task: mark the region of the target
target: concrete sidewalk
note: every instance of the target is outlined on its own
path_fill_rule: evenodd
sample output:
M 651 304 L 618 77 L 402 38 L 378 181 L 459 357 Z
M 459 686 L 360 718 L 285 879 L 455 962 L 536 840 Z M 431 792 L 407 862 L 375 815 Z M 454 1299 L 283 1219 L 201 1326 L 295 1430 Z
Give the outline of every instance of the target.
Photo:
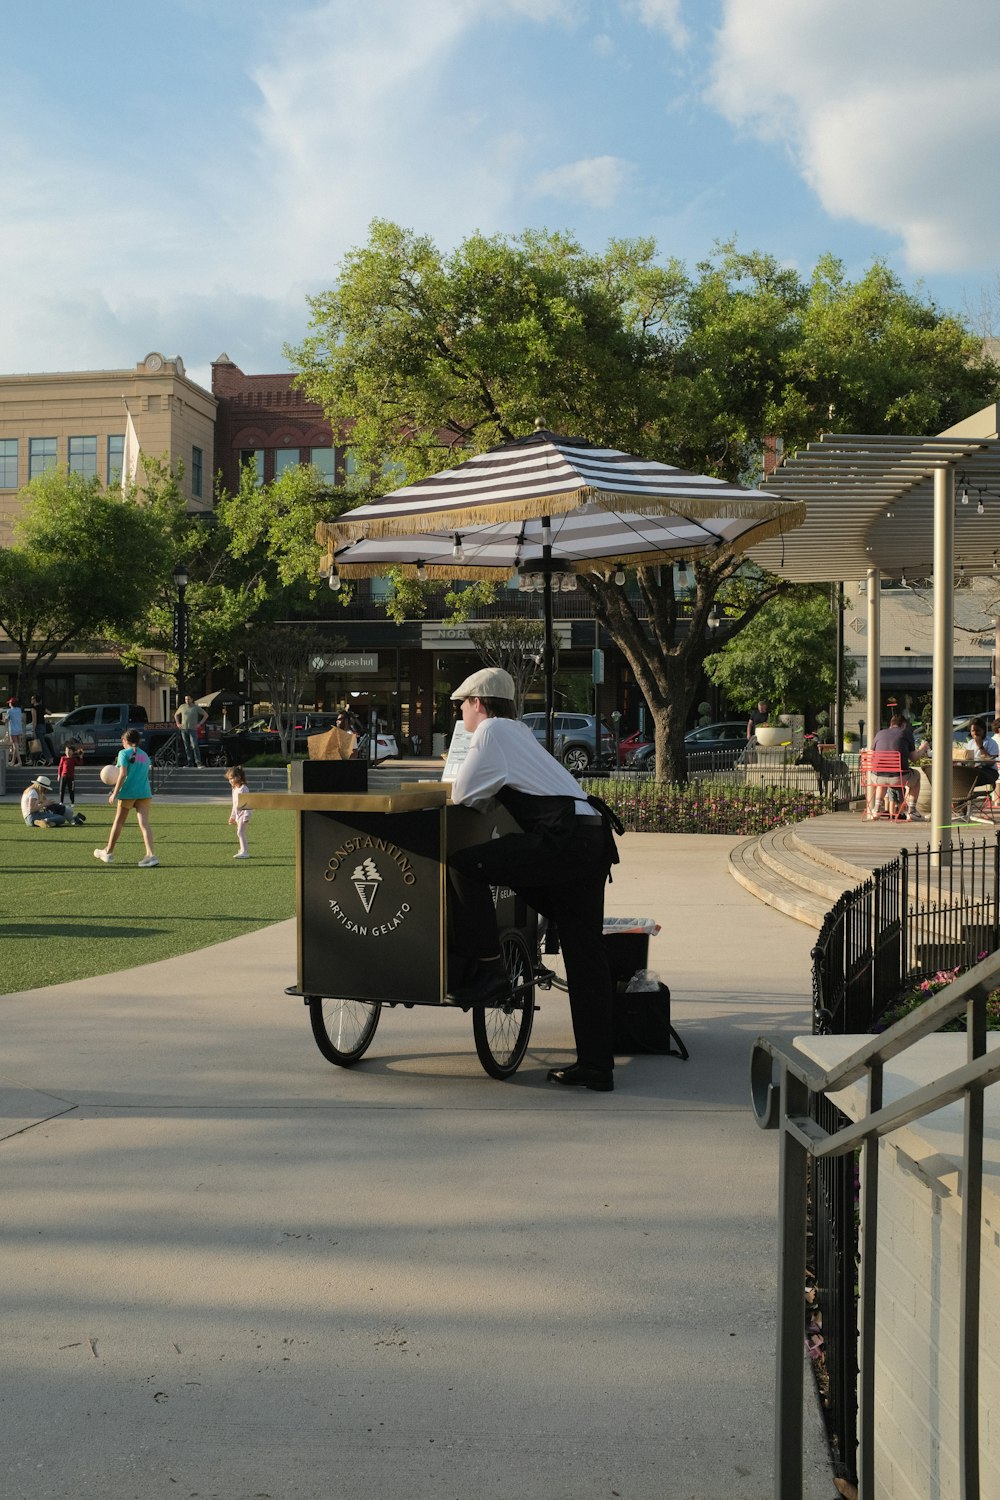
M 368 1057 L 352 1071 L 328 1066 L 313 1043 L 304 1006 L 281 992 L 294 976 L 294 925 L 288 922 L 204 951 L 107 977 L 4 998 L 0 1090 L 4 1210 L 2 1231 L 4 1494 L 12 1500 L 158 1500 L 164 1496 L 474 1500 L 765 1500 L 771 1493 L 776 1242 L 776 1137 L 758 1131 L 748 1108 L 748 1046 L 758 1031 L 795 1034 L 809 1029 L 809 929 L 762 906 L 726 875 L 731 838 L 627 835 L 609 894 L 609 914 L 653 916 L 663 924 L 649 960 L 674 991 L 674 1020 L 692 1058 L 621 1058 L 614 1095 L 582 1094 L 545 1083 L 545 1071 L 573 1055 L 566 996 L 542 992 L 529 1057 L 511 1082 L 489 1080 L 475 1057 L 469 1017 L 452 1011 L 386 1010 Z M 810 1497 L 833 1496 L 817 1417 L 808 1429 Z

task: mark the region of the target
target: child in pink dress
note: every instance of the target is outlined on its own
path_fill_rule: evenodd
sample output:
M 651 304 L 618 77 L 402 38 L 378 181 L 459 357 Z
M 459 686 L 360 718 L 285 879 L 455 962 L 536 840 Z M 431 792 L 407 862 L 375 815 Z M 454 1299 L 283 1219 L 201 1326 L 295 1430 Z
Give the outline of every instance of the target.
M 239 851 L 233 856 L 236 860 L 249 858 L 246 831 L 253 810 L 240 804 L 241 795 L 249 790 L 243 768 L 239 766 L 233 766 L 226 771 L 226 777 L 232 788 L 232 809 L 228 822 L 236 826 L 239 843 Z

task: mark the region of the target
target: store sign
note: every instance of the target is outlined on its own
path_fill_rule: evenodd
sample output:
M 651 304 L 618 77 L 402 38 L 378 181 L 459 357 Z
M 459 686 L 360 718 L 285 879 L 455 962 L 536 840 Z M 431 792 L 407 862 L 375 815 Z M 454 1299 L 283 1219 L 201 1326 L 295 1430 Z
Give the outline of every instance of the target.
M 421 625 L 421 644 L 423 649 L 469 651 L 473 649 L 472 639 L 465 630 L 438 623 L 426 623 Z M 553 639 L 561 648 L 570 649 L 572 641 L 572 621 L 555 621 L 553 625 Z
M 313 672 L 342 673 L 369 673 L 378 672 L 378 653 L 346 653 L 333 656 L 315 656 L 310 659 L 310 667 Z

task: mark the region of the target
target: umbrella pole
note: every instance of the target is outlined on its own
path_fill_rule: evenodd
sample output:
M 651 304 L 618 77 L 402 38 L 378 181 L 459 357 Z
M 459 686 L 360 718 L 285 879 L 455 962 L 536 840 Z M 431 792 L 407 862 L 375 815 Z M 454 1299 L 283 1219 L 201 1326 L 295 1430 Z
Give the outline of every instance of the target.
M 552 597 L 552 550 L 550 541 L 543 541 L 542 555 L 543 589 L 543 619 L 544 627 L 543 660 L 545 716 L 545 747 L 551 755 L 554 749 L 554 687 L 553 683 L 554 669 Z M 542 520 L 543 538 L 548 537 L 550 521 L 546 515 Z

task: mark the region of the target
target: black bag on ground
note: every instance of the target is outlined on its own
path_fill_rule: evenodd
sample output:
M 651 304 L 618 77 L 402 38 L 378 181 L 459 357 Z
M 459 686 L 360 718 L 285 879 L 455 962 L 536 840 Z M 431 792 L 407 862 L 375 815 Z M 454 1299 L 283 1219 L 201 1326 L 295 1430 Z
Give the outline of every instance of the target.
M 613 1005 L 613 1049 L 616 1054 L 637 1054 L 642 1053 L 674 1056 L 686 1061 L 689 1055 L 685 1045 L 671 1024 L 670 989 L 660 982 L 655 990 L 628 990 L 620 983 L 616 986 Z

